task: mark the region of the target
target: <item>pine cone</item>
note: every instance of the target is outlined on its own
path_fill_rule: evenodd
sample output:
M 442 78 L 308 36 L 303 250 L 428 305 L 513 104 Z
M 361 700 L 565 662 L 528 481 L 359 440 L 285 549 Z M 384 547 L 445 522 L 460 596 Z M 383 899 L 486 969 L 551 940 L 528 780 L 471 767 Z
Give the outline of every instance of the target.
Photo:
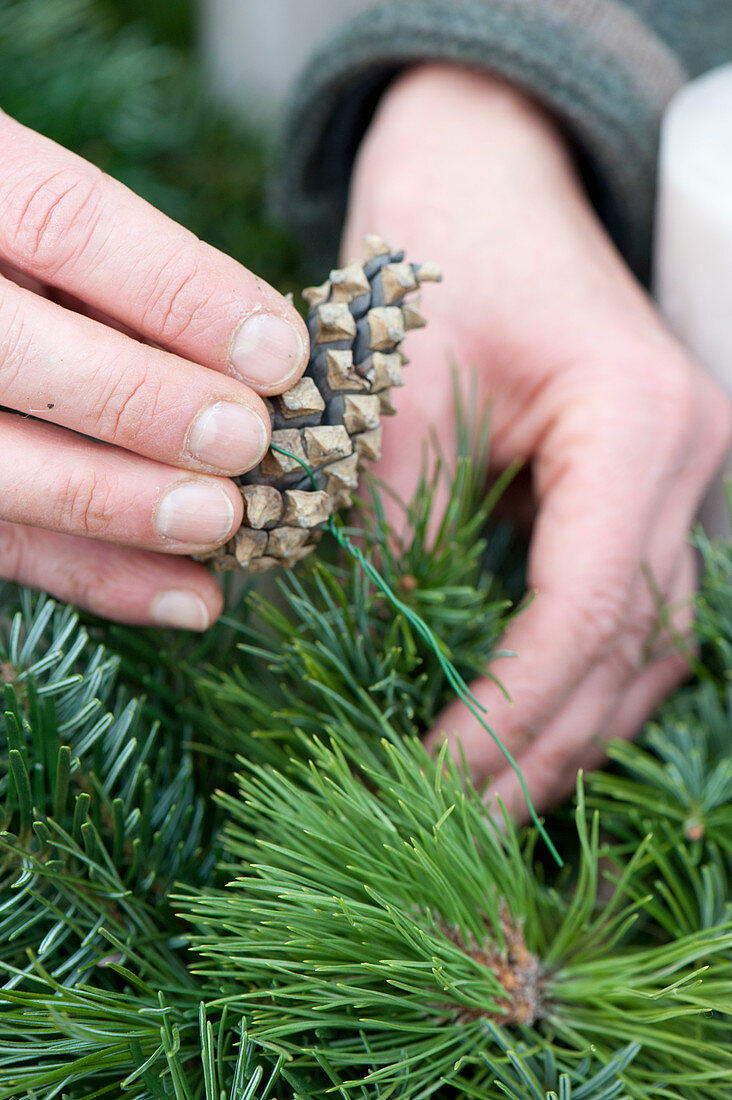
M 310 362 L 302 378 L 285 394 L 266 400 L 272 421 L 272 442 L 302 459 L 314 473 L 316 490 L 303 467 L 291 458 L 270 449 L 257 467 L 236 479 L 244 499 L 244 520 L 232 540 L 205 557 L 219 570 L 242 568 L 258 574 L 280 564 L 290 566 L 313 550 L 321 529 L 332 513 L 351 503 L 351 494 L 358 484 L 358 472 L 367 461 L 379 459 L 381 442 L 380 415 L 396 412 L 389 399 L 391 387 L 402 385 L 401 368 L 407 361 L 399 346 L 407 330 L 425 325 L 416 301 L 404 302 L 405 296 L 425 281 L 440 281 L 439 269 L 434 263 L 411 264 L 376 236 L 365 237 L 366 259 L 332 271 L 326 283 L 302 292 L 310 307 L 308 322 L 311 344 Z

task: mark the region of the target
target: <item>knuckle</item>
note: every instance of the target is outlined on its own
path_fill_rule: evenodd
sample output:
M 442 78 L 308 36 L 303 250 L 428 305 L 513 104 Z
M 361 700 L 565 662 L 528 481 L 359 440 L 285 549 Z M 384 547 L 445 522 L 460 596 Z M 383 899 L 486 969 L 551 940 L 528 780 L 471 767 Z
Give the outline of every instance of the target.
M 66 598 L 80 606 L 97 610 L 104 601 L 104 596 L 107 591 L 114 590 L 115 582 L 113 563 L 106 554 L 72 555 L 65 559 L 61 570 L 64 592 L 69 594 Z
M 93 421 L 99 438 L 129 445 L 136 440 L 149 422 L 155 419 L 161 396 L 161 383 L 154 373 L 148 371 L 144 361 L 138 365 L 131 365 L 128 360 L 118 371 L 112 362 L 108 379 L 101 389 L 92 412 Z
M 152 280 L 148 297 L 142 306 L 141 319 L 141 328 L 162 344 L 178 342 L 193 331 L 204 327 L 203 318 L 214 292 L 207 286 L 206 277 L 201 265 L 196 259 L 192 259 L 192 249 L 190 244 L 186 249 L 166 262 L 157 279 Z
M 697 393 L 693 378 L 686 372 L 672 372 L 657 393 L 657 400 L 669 423 L 682 431 L 693 417 L 693 413 L 697 404 Z
M 674 471 L 697 470 L 705 477 L 710 477 L 732 442 L 732 404 L 721 388 L 683 355 L 673 355 L 644 367 L 639 363 L 634 374 L 644 408 L 652 418 L 652 437 L 654 454 L 662 466 Z
M 719 386 L 713 385 L 713 399 L 708 402 L 706 421 L 703 433 L 704 445 L 711 464 L 715 468 L 729 450 L 732 440 L 732 403 Z
M 568 758 L 566 744 L 557 744 L 548 740 L 546 744 L 538 743 L 532 753 L 532 763 L 547 787 L 551 787 L 563 777 L 567 777 L 568 780 L 576 776 L 576 769 L 572 758 Z
M 612 646 L 625 620 L 627 604 L 627 594 L 614 585 L 610 584 L 606 586 L 596 586 L 589 592 L 578 611 L 581 616 L 580 631 L 580 644 L 585 646 L 588 655 L 592 658 L 600 656 Z
M 26 527 L 5 521 L 0 521 L 0 560 L 2 564 L 1 576 L 5 579 L 23 583 L 26 579 L 29 553 L 29 531 Z
M 695 414 L 698 404 L 698 397 L 693 377 L 687 369 L 670 367 L 665 370 L 659 370 L 653 381 L 653 397 L 658 426 L 662 429 L 660 435 L 673 448 L 686 444 L 692 436 L 694 429 Z
M 653 629 L 651 624 L 645 629 L 638 624 L 634 627 L 629 627 L 613 648 L 608 656 L 608 664 L 624 684 L 637 674 L 644 664 L 644 651 Z
M 95 471 L 86 469 L 69 473 L 57 493 L 56 506 L 58 510 L 58 526 L 64 531 L 89 537 L 100 537 L 106 533 L 115 514 L 115 503 L 117 496 L 114 486 L 108 478 L 101 476 Z
M 676 653 L 672 654 L 665 659 L 666 670 L 668 674 L 669 687 L 669 691 L 684 682 L 689 676 L 691 671 L 690 660 L 698 656 L 698 650 L 691 644 L 687 650 L 687 654 Z
M 24 363 L 30 354 L 33 338 L 33 334 L 25 319 L 20 299 L 12 288 L 4 287 L 0 283 L 0 367 L 2 371 L 2 394 L 7 397 L 11 394 L 22 371 Z
M 39 180 L 34 179 L 16 190 L 10 216 L 13 227 L 13 247 L 17 256 L 44 277 L 51 278 L 86 247 L 96 224 L 103 186 L 103 174 L 91 165 L 86 165 L 82 168 L 63 168 Z
M 661 660 L 670 661 L 678 659 L 680 668 L 686 666 L 686 659 L 678 650 L 678 639 L 690 628 L 693 618 L 692 601 L 684 601 L 681 607 L 673 608 L 665 597 L 660 600 L 649 593 L 636 604 L 632 614 L 624 624 L 608 657 L 609 664 L 626 680 L 636 676 L 644 666 Z

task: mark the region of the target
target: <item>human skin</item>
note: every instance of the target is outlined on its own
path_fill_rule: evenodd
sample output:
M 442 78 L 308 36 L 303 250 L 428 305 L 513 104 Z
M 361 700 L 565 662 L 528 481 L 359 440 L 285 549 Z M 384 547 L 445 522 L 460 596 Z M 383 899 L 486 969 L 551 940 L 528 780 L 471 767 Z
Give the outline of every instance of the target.
M 260 395 L 282 392 L 301 375 L 308 358 L 308 330 L 292 306 L 276 291 L 232 259 L 200 241 L 100 170 L 0 113 L 0 405 L 16 412 L 0 411 L 0 576 L 45 589 L 105 617 L 127 622 L 205 629 L 221 613 L 222 593 L 207 569 L 187 556 L 222 544 L 242 522 L 242 498 L 231 477 L 255 466 L 269 445 L 270 421 Z
M 490 665 L 508 695 L 487 678 L 471 685 L 492 728 L 516 757 L 536 807 L 545 810 L 574 789 L 577 771 L 601 764 L 604 739 L 633 737 L 652 710 L 688 672 L 687 659 L 658 629 L 660 604 L 680 636 L 690 623 L 696 566 L 688 537 L 701 498 L 729 445 L 731 420 L 728 400 L 665 328 L 652 303 L 619 256 L 591 207 L 565 141 L 550 117 L 521 92 L 488 75 L 432 63 L 407 71 L 386 92 L 365 137 L 355 165 L 343 241 L 344 257 L 358 256 L 363 232 L 376 232 L 414 256 L 438 261 L 444 272 L 444 284 L 424 291 L 428 329 L 410 335 L 406 386 L 397 393 L 399 432 L 384 431 L 384 457 L 377 472 L 406 499 L 416 484 L 425 430 L 434 425 L 446 454 L 454 450 L 450 362 L 476 373 L 480 393 L 491 405 L 492 475 L 518 459 L 532 475 L 508 503 L 517 518 L 533 515 L 527 580 L 534 597 L 510 626 L 499 647 L 513 653 Z M 500 797 L 511 813 L 524 820 L 528 814 L 516 777 L 492 741 L 458 701 L 448 707 L 427 739 L 430 746 L 459 737 L 472 778 L 480 784 L 493 776 L 486 798 Z

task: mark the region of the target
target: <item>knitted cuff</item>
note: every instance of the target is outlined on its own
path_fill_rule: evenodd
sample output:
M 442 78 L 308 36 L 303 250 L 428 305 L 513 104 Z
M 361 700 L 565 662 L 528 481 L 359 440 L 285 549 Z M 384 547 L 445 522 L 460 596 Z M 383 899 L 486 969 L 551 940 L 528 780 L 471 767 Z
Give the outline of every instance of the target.
M 621 0 L 400 0 L 393 0 L 367 11 L 347 25 L 311 61 L 294 88 L 282 135 L 274 198 L 275 213 L 300 236 L 313 259 L 324 266 L 335 262 L 354 156 L 383 91 L 402 68 L 426 60 L 441 60 L 481 68 L 506 78 L 544 105 L 559 122 L 576 154 L 597 212 L 633 270 L 646 281 L 649 263 L 658 130 L 664 105 L 687 77 L 678 59 Z

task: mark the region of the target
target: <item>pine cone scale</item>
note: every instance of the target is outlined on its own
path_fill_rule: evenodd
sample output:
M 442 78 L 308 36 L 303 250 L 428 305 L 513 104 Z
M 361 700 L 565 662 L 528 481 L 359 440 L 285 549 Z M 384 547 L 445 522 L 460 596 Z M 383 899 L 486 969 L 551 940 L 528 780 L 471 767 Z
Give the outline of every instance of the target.
M 218 569 L 244 568 L 259 573 L 278 565 L 292 565 L 312 550 L 324 524 L 335 511 L 350 504 L 362 465 L 381 457 L 381 416 L 393 414 L 390 389 L 403 384 L 401 370 L 407 361 L 400 347 L 406 332 L 425 323 L 415 301 L 404 301 L 406 295 L 417 290 L 422 282 L 439 280 L 439 269 L 432 263 L 406 263 L 403 252 L 393 252 L 379 237 L 366 237 L 367 259 L 332 271 L 327 281 L 302 293 L 310 308 L 307 321 L 311 340 L 311 357 L 304 375 L 287 393 L 265 400 L 271 418 L 273 446 L 258 466 L 237 479 L 245 504 L 242 527 L 228 543 L 205 557 Z

